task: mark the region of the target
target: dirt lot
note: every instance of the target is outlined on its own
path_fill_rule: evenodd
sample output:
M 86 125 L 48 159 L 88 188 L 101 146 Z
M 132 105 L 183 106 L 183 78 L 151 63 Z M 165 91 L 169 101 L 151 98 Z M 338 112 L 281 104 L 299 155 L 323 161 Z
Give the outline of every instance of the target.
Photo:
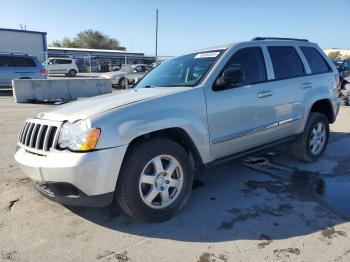
M 54 105 L 15 104 L 10 97 L 0 97 L 0 129 L 1 133 L 0 154 L 0 259 L 14 261 L 215 261 L 350 261 L 350 166 L 350 107 L 342 107 L 337 122 L 331 126 L 331 141 L 324 156 L 315 164 L 302 164 L 292 159 L 288 152 L 288 145 L 220 165 L 197 173 L 191 198 L 183 211 L 171 220 L 158 224 L 149 224 L 137 223 L 122 213 L 116 205 L 100 209 L 66 207 L 47 200 L 34 190 L 31 183 L 17 167 L 13 158 L 13 152 L 19 130 L 25 118 L 54 107 Z

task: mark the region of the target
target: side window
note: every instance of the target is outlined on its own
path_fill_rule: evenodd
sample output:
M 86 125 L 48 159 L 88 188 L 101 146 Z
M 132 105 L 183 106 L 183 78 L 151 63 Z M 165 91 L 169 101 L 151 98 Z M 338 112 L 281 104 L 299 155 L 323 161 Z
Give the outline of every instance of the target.
M 0 59 L 0 67 L 36 67 L 36 65 L 32 58 L 28 57 L 7 56 L 1 56 Z
M 11 67 L 11 57 L 9 56 L 0 56 L 0 67 Z
M 145 70 L 146 72 L 150 72 L 153 68 L 149 66 L 145 66 Z
M 71 60 L 63 59 L 57 59 L 56 62 L 56 64 L 71 64 Z
M 135 71 L 138 72 L 143 72 L 142 67 L 141 66 L 137 66 L 136 68 L 135 66 Z
M 275 79 L 283 79 L 296 77 L 301 76 L 305 74 L 304 68 L 301 60 L 297 52 L 294 47 L 288 46 L 269 46 L 268 49 L 272 61 L 275 77 Z
M 318 51 L 315 48 L 311 47 L 300 47 L 310 67 L 312 73 L 315 74 L 330 72 L 331 70 L 328 64 Z
M 241 68 L 244 74 L 245 79 L 242 85 L 258 83 L 259 82 L 266 81 L 267 79 L 265 63 L 262 51 L 260 47 L 246 47 L 248 48 L 243 48 L 234 53 L 228 62 L 225 66 L 224 70 L 230 68 Z

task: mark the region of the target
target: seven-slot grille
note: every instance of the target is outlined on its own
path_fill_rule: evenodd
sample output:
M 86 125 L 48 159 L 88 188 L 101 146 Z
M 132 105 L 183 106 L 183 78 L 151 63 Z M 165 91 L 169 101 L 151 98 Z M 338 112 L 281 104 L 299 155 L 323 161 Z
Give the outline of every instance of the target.
M 21 131 L 19 139 L 19 143 L 24 146 L 30 149 L 31 148 L 37 150 L 44 151 L 48 151 L 55 146 L 57 140 L 58 132 L 58 126 L 49 123 L 34 121 L 26 121 Z

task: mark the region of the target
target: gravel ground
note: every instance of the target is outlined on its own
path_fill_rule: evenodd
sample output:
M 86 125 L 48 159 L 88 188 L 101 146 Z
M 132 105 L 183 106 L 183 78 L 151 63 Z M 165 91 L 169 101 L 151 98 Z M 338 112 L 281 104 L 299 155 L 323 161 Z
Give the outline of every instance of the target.
M 54 105 L 32 104 L 15 104 L 10 97 L 0 97 L 0 129 L 2 138 L 0 144 L 0 259 L 12 261 L 231 261 L 350 261 L 350 215 L 348 202 L 350 189 L 350 107 L 342 107 L 337 122 L 331 126 L 331 139 L 325 155 L 317 163 L 303 164 L 292 159 L 288 151 L 288 145 L 223 164 L 204 171 L 197 172 L 192 194 L 183 211 L 171 220 L 157 224 L 145 224 L 136 222 L 128 217 L 114 204 L 108 207 L 99 209 L 66 207 L 48 200 L 35 191 L 31 183 L 17 167 L 13 158 L 14 148 L 20 127 L 26 118 L 55 107 Z

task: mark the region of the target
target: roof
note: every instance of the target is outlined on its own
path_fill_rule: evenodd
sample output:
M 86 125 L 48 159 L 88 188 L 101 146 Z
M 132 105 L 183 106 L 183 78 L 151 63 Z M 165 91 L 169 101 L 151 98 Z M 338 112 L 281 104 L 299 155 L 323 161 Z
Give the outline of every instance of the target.
M 350 49 L 348 48 L 326 48 L 323 50 L 337 50 L 342 51 L 340 50 L 346 51 L 350 51 Z
M 48 32 L 32 31 L 28 30 L 12 29 L 4 28 L 0 28 L 0 31 L 8 31 L 15 32 L 28 33 L 32 33 L 46 35 L 47 33 Z
M 94 52 L 104 52 L 109 53 L 107 52 L 114 53 L 131 53 L 126 51 L 121 50 L 117 50 L 101 49 L 96 49 L 78 48 L 74 48 L 56 47 L 48 47 L 49 50 L 67 51 L 77 51 Z

